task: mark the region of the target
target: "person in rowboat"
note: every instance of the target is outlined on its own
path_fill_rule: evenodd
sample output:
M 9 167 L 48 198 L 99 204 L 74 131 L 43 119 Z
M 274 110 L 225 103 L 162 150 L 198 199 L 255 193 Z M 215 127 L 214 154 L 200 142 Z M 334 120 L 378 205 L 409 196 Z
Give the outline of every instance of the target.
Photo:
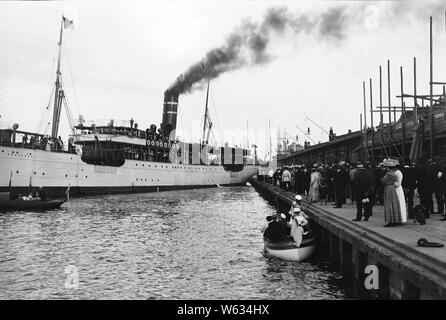
M 286 216 L 282 212 L 282 214 L 274 216 L 273 221 L 269 222 L 267 227 L 265 231 L 264 232 L 264 237 L 271 241 L 272 242 L 279 242 L 283 240 L 289 233 L 286 222 L 285 223 Z
M 291 220 L 291 230 L 290 234 L 294 241 L 297 247 L 300 247 L 301 241 L 302 243 L 303 235 L 304 235 L 308 233 L 309 232 L 304 230 L 305 227 L 308 223 L 308 221 L 302 216 L 300 214 L 302 211 L 298 208 L 297 207 L 295 213 L 293 216 Z

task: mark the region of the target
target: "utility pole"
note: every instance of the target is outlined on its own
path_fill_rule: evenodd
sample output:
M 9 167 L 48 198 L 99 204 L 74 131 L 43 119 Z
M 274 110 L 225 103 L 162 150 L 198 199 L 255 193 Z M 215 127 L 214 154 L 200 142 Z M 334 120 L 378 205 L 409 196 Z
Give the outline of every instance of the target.
M 416 57 L 414 57 L 413 65 L 414 67 L 414 102 L 415 118 L 416 123 L 418 120 L 417 100 L 417 96 L 416 79 Z
M 400 68 L 400 73 L 401 93 L 401 98 L 402 118 L 402 155 L 403 161 L 405 158 L 405 141 L 406 143 L 405 134 L 405 128 L 406 116 L 404 99 L 403 94 L 404 96 L 403 83 L 403 69 L 401 65 Z
M 387 60 L 387 66 L 388 84 L 388 101 L 389 119 L 389 138 L 390 142 L 389 155 L 391 158 L 392 154 L 392 147 L 393 149 L 392 143 L 393 136 L 392 138 L 392 130 L 391 111 L 391 100 L 390 81 L 390 60 Z
M 383 124 L 382 99 L 382 68 L 380 64 L 379 70 L 380 88 L 380 96 L 379 94 L 380 100 L 380 132 L 382 145 L 381 152 L 381 160 L 383 157 L 383 148 L 385 148 L 384 144 L 383 135 Z
M 374 160 L 374 153 L 375 149 L 374 136 L 374 132 L 373 113 L 373 108 L 372 89 L 372 80 L 370 77 L 369 81 L 370 93 L 370 105 L 371 123 L 371 130 L 372 142 L 372 150 L 371 157 L 372 163 Z
M 365 81 L 363 81 L 363 102 L 364 114 L 363 112 L 364 120 L 363 134 L 363 138 L 364 144 L 363 142 L 364 156 L 364 160 L 366 160 L 366 156 L 367 150 L 366 152 L 367 146 L 367 128 L 366 113 L 367 115 L 366 106 L 366 98 L 365 85 Z
M 434 127 L 433 106 L 433 50 L 432 19 L 432 15 L 430 18 L 430 108 L 429 112 L 430 124 L 430 158 L 433 159 L 433 133 Z
M 270 153 L 269 151 L 270 155 L 269 160 L 270 165 L 271 165 L 272 155 L 272 145 L 271 130 L 271 122 L 269 118 L 269 135 Z

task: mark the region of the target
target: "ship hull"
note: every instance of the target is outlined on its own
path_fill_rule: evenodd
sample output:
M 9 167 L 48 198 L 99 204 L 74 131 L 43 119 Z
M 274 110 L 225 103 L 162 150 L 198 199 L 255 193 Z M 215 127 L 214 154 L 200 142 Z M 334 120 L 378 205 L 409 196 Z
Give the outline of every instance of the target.
M 58 196 L 64 194 L 68 186 L 70 186 L 70 195 L 83 195 L 140 192 L 153 192 L 160 191 L 245 184 L 250 178 L 257 174 L 257 167 L 252 165 L 245 166 L 243 170 L 238 172 L 227 171 L 221 166 L 189 165 L 142 161 L 136 160 L 126 160 L 123 166 L 119 167 L 93 165 L 84 163 L 78 154 L 62 153 L 1 146 L 0 151 L 0 192 L 10 190 L 9 183 L 11 179 L 11 192 L 24 193 L 28 191 L 30 183 L 33 188 L 44 187 L 48 196 Z

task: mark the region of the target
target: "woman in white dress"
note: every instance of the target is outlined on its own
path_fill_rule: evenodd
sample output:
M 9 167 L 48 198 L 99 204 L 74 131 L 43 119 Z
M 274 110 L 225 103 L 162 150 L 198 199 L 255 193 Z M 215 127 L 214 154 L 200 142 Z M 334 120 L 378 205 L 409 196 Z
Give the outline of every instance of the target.
M 318 202 L 320 197 L 319 195 L 320 179 L 321 177 L 319 172 L 314 168 L 313 167 L 312 172 L 310 178 L 310 183 L 309 196 L 308 196 L 310 203 L 313 202 Z
M 396 193 L 400 204 L 401 215 L 402 221 L 403 223 L 407 222 L 406 202 L 402 185 L 403 178 L 403 174 L 402 173 L 399 169 L 395 168 L 395 173 L 397 178 L 397 182 L 395 184 Z

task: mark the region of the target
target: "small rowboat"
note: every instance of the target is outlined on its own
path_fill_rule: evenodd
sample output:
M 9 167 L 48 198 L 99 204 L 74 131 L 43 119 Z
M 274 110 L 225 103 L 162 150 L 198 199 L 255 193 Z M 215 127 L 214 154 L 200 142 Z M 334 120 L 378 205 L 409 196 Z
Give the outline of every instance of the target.
M 64 200 L 25 200 L 17 199 L 15 200 L 0 200 L 0 210 L 4 211 L 25 210 L 36 210 L 40 211 L 59 208 L 64 202 Z
M 312 232 L 311 231 L 308 235 L 304 236 L 302 241 L 299 247 L 297 247 L 293 239 L 293 238 L 286 239 L 285 241 L 273 243 L 266 238 L 264 238 L 265 251 L 270 255 L 284 260 L 295 261 L 301 261 L 309 259 L 312 255 L 315 249 L 316 245 Z

